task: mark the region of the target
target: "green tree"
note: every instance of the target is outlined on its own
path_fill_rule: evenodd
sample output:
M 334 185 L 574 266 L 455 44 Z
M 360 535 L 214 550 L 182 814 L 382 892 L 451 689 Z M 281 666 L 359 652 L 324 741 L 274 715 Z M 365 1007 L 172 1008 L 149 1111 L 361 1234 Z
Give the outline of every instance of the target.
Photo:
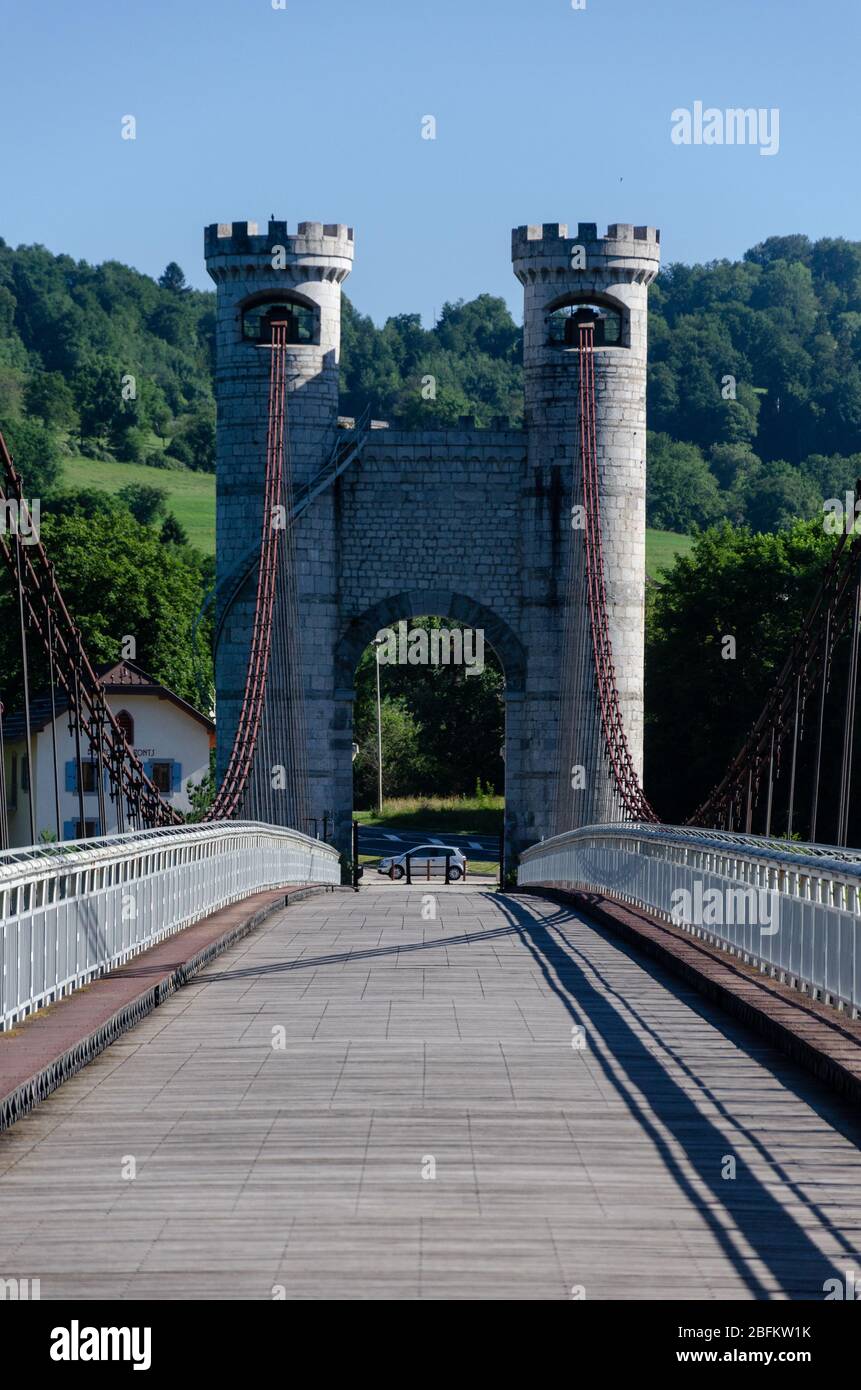
M 58 482 L 62 469 L 62 456 L 54 433 L 37 420 L 3 417 L 0 420 L 0 431 L 4 436 L 17 470 L 21 476 L 25 495 L 31 498 L 45 498 Z
M 203 820 L 214 801 L 217 789 L 216 770 L 216 751 L 212 749 L 210 755 L 210 766 L 207 772 L 197 784 L 189 780 L 187 788 L 191 808 L 187 816 L 188 822 L 198 822 Z
M 803 463 L 802 470 L 816 488 L 819 497 L 822 501 L 835 497 L 843 501 L 845 492 L 854 490 L 857 481 L 861 475 L 861 453 L 855 453 L 848 456 L 836 455 L 828 456 L 817 454 L 810 455 Z
M 720 516 L 722 509 L 720 490 L 700 451 L 695 445 L 674 441 L 668 435 L 659 433 L 648 436 L 646 483 L 648 524 L 658 529 L 685 532 L 696 526 L 706 526 Z
M 0 338 L 10 337 L 14 332 L 15 311 L 16 303 L 15 297 L 8 288 L 0 284 Z
M 763 465 L 757 474 L 751 476 L 742 490 L 745 517 L 755 531 L 771 531 L 791 527 L 795 521 L 814 517 L 818 513 L 821 517 L 821 499 L 815 483 L 790 464 L 777 460 Z
M 148 432 L 132 425 L 121 432 L 117 431 L 112 438 L 112 442 L 117 455 L 126 462 L 135 463 L 145 462 L 150 449 L 150 437 Z
M 162 387 L 149 376 L 144 376 L 137 383 L 136 418 L 140 425 L 154 431 L 162 439 L 170 426 L 172 416 Z
M 170 261 L 158 281 L 160 287 L 174 294 L 186 294 L 189 289 L 184 273 L 179 265 L 175 261 Z
M 73 391 L 60 372 L 38 372 L 29 378 L 24 391 L 24 404 L 28 415 L 37 417 L 49 428 L 74 429 L 79 424 Z
M 105 358 L 89 361 L 75 376 L 73 386 L 80 418 L 80 437 L 81 447 L 89 439 L 98 442 L 106 440 L 111 431 L 117 428 L 124 415 L 124 403 L 122 395 L 122 374 L 117 366 Z
M 117 496 L 128 508 L 137 521 L 143 525 L 151 525 L 166 512 L 168 493 L 167 489 L 155 485 L 132 483 L 118 490 Z
M 166 544 L 183 545 L 188 544 L 188 536 L 186 530 L 171 511 L 165 518 L 160 531 L 162 543 Z
M 651 590 L 647 618 L 645 768 L 646 789 L 664 820 L 680 824 L 720 778 L 754 722 L 819 585 L 832 542 L 817 520 L 765 535 L 724 524 L 696 537 L 692 551 L 661 576 L 661 587 Z M 735 655 L 727 657 L 726 637 L 735 639 Z
M 156 306 L 148 318 L 147 325 L 151 332 L 173 347 L 179 347 L 186 337 L 189 329 L 189 319 L 184 302 L 174 299 L 164 301 Z
M 207 626 L 198 645 L 199 683 L 194 668 L 191 633 L 209 579 L 198 555 L 188 547 L 164 546 L 157 530 L 139 524 L 125 507 L 109 496 L 66 494 L 61 504 L 42 509 L 41 532 L 70 612 L 80 627 L 87 652 L 96 665 L 118 660 L 124 635 L 135 636 L 138 664 L 197 707 L 199 686 L 208 689 L 213 679 Z M 9 585 L 0 586 L 0 669 L 3 673 L 2 697 L 12 708 L 20 698 L 20 652 L 12 591 Z M 30 643 L 32 688 L 47 684 L 47 670 L 38 645 Z
M 381 716 L 383 759 L 383 786 L 385 797 L 406 795 L 413 790 L 417 778 L 421 780 L 424 757 L 421 727 L 409 711 L 404 697 L 386 697 L 381 703 Z M 355 725 L 355 737 L 360 747 L 354 765 L 354 795 L 359 806 L 372 806 L 376 804 L 378 781 L 376 710 L 371 721 L 366 715 Z
M 216 460 L 216 433 L 214 408 L 200 407 L 184 419 L 181 429 L 172 438 L 169 447 L 170 454 L 192 469 L 207 472 L 214 472 Z

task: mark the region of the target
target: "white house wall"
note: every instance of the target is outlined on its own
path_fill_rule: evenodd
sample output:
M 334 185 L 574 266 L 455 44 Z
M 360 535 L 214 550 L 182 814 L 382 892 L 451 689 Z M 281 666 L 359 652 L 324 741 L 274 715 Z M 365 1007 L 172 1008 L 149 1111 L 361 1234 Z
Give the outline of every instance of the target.
M 143 762 L 173 760 L 180 764 L 180 789 L 165 797 L 180 813 L 190 811 L 189 781 L 197 785 L 209 771 L 210 734 L 207 728 L 167 699 L 130 692 L 111 696 L 109 702 L 114 714 L 126 709 L 134 721 L 134 749 Z M 56 833 L 51 725 L 33 735 L 33 761 L 37 794 L 36 837 L 44 830 Z M 68 730 L 67 716 L 63 714 L 56 720 L 58 772 L 62 839 L 64 826 L 79 819 L 78 797 L 76 791 L 66 791 L 66 763 L 75 760 L 75 742 Z M 9 812 L 10 843 L 15 847 L 31 843 L 28 794 L 21 790 L 21 763 L 26 744 L 22 741 L 7 744 L 6 755 L 7 789 L 9 784 L 12 753 L 17 755 L 17 807 Z M 106 834 L 117 829 L 116 809 L 107 792 L 105 798 Z M 99 799 L 95 792 L 84 797 L 86 819 L 99 820 Z M 89 751 L 85 743 L 82 747 L 82 758 L 88 761 Z

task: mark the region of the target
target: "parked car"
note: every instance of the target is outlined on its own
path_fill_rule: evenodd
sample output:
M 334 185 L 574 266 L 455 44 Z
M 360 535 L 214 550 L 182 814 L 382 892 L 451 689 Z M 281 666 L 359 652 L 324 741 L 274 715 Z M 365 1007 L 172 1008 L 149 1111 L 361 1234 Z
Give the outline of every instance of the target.
M 462 852 L 451 846 L 433 845 L 418 846 L 400 854 L 381 858 L 377 871 L 399 881 L 406 876 L 407 866 L 407 853 L 410 855 L 410 877 L 423 878 L 438 876 L 444 877 L 446 865 L 446 853 L 450 853 L 450 881 L 456 881 L 466 876 L 468 862 Z

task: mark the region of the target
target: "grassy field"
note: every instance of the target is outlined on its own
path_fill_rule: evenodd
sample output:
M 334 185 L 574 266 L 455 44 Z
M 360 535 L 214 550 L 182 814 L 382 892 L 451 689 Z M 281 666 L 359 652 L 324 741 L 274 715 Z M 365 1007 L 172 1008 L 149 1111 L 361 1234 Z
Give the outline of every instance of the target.
M 646 536 L 646 572 L 652 578 L 658 578 L 661 570 L 671 567 L 676 555 L 680 553 L 687 554 L 694 543 L 690 536 L 670 532 L 647 529 Z
M 205 553 L 213 553 L 215 548 L 215 475 L 198 472 L 160 469 L 145 465 L 97 461 L 76 456 L 67 461 L 64 468 L 64 481 L 67 486 L 92 488 L 114 493 L 130 483 L 144 484 L 165 489 L 169 495 L 167 505 L 185 529 L 192 544 Z

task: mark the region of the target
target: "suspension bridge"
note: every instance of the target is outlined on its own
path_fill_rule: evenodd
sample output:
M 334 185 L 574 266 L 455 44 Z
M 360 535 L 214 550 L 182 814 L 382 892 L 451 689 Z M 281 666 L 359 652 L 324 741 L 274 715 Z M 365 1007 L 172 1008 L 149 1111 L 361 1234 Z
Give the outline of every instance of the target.
M 96 763 L 98 796 L 112 806 L 116 834 L 67 842 L 9 846 L 5 786 L 0 786 L 0 1128 L 0 1276 L 41 1280 L 41 1297 L 671 1297 L 814 1298 L 856 1266 L 861 1074 L 861 852 L 848 847 L 861 611 L 861 540 L 852 531 L 837 538 L 817 595 L 748 739 L 685 826 L 666 826 L 646 796 L 614 640 L 621 627 L 601 389 L 615 368 L 594 283 L 565 299 L 565 382 L 576 376 L 575 429 L 556 517 L 564 517 L 558 707 L 548 826 L 553 833 L 520 846 L 516 889 L 363 882 L 332 817 L 336 844 L 305 834 L 313 805 L 315 730 L 323 705 L 308 688 L 302 582 L 316 511 L 330 527 L 340 489 L 375 448 L 367 417 L 342 436 L 321 434 L 325 462 L 311 464 L 302 392 L 314 390 L 303 333 L 314 335 L 314 300 L 295 289 L 313 242 L 324 306 L 340 275 L 347 229 L 301 224 L 290 290 L 242 301 L 257 314 L 246 372 L 266 374 L 265 420 L 252 507 L 258 543 L 230 548 L 211 600 L 228 657 L 217 793 L 200 823 L 184 823 L 154 784 L 110 708 L 42 541 L 7 525 L 0 552 L 16 596 L 26 728 L 34 653 L 66 706 L 83 799 L 82 761 Z M 232 224 L 207 241 L 241 282 L 257 236 Z M 552 257 L 530 284 L 556 314 L 563 284 L 550 284 L 558 239 L 547 229 L 520 229 Z M 838 783 L 822 755 L 826 708 L 840 693 L 844 739 Z M 0 440 L 6 518 L 27 510 L 15 463 Z M 577 768 L 599 785 L 578 802 Z M 335 661 L 354 656 L 360 625 Z M 608 812 L 600 821 L 583 817 L 582 804 Z M 234 675 L 241 628 L 243 680 Z

